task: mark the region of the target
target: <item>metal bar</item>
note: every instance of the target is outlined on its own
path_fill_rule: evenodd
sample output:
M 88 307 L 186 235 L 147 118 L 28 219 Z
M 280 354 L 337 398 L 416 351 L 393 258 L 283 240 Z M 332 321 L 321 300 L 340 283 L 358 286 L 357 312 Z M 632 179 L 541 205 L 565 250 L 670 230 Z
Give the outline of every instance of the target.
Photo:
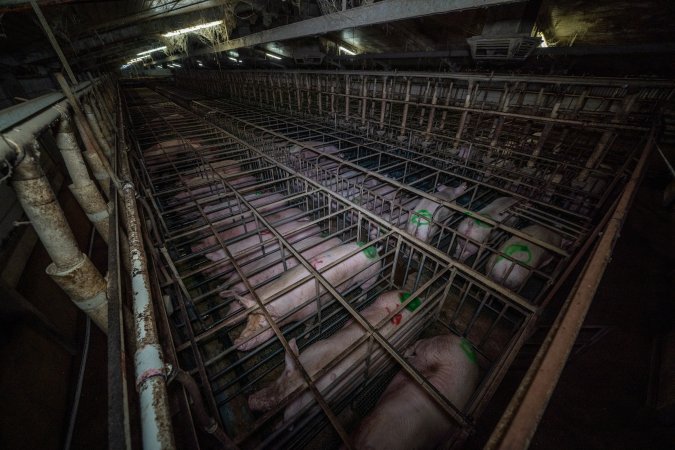
M 68 75 L 73 86 L 77 85 L 77 80 L 68 62 L 51 30 L 51 29 L 40 8 L 35 0 L 31 0 L 31 5 L 38 18 L 38 19 L 50 42 Z
M 575 291 L 568 298 L 519 388 L 486 445 L 486 449 L 527 449 L 552 395 L 596 292 L 609 261 L 610 257 L 643 174 L 644 168 L 654 142 L 655 130 L 652 131 L 638 163 L 620 198 L 615 210 L 589 262 L 588 267 L 578 282 Z
M 419 0 L 411 4 L 409 0 L 388 0 L 313 18 L 255 33 L 201 50 L 191 53 L 191 56 L 195 56 L 254 46 L 270 42 L 276 42 L 308 36 L 319 35 L 348 28 L 353 28 L 425 16 L 522 2 L 523 0 Z M 161 63 L 181 58 L 184 56 L 166 58 L 155 62 Z
M 144 449 L 174 449 L 175 445 L 171 421 L 166 383 L 166 371 L 157 332 L 147 270 L 146 256 L 142 240 L 141 225 L 138 220 L 134 185 L 129 181 L 125 181 L 121 190 L 125 208 L 131 260 L 131 283 L 133 295 L 133 309 L 135 322 L 136 351 L 134 356 L 136 380 L 136 386 L 139 393 L 141 418 L 142 443 Z M 121 151 L 121 175 L 126 180 L 130 180 L 130 173 L 126 151 Z
M 108 220 L 108 226 L 111 231 L 108 241 L 108 307 L 109 331 L 107 343 L 108 377 L 108 445 L 109 450 L 124 449 L 131 449 L 127 374 L 125 338 L 124 307 L 121 298 L 120 242 L 118 192 L 111 185 L 110 214 Z M 117 150 L 113 155 L 112 162 L 113 168 L 117 170 Z

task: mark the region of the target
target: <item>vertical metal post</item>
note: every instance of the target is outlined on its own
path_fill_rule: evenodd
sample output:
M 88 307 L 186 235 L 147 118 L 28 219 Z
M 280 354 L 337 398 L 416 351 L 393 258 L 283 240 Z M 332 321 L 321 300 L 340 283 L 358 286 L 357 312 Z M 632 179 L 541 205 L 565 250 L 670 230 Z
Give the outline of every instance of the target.
M 407 81 L 405 99 L 404 104 L 404 108 L 402 118 L 399 140 L 403 140 L 406 124 L 409 107 L 410 96 L 411 86 L 411 81 L 410 77 Z

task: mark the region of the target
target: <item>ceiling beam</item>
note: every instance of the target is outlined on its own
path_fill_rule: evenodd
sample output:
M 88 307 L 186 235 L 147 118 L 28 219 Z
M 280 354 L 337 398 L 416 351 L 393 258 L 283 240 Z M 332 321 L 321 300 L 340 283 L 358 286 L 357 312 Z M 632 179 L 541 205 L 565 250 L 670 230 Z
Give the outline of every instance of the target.
M 98 24 L 96 26 L 85 31 L 86 33 L 120 27 L 138 22 L 162 19 L 176 15 L 187 14 L 193 12 L 220 6 L 224 5 L 224 0 L 196 0 L 189 4 L 182 5 L 177 1 L 173 3 L 173 7 L 167 11 L 158 10 L 156 6 L 147 10 L 118 19 Z
M 281 41 L 309 36 L 320 35 L 334 31 L 426 16 L 494 6 L 506 4 L 520 3 L 526 0 L 418 0 L 414 1 L 406 0 L 385 0 L 379 2 L 305 20 L 255 33 L 239 38 L 230 40 L 221 44 L 192 52 L 188 55 L 169 57 L 159 62 L 178 60 L 188 56 L 195 56 L 253 46 L 276 41 Z

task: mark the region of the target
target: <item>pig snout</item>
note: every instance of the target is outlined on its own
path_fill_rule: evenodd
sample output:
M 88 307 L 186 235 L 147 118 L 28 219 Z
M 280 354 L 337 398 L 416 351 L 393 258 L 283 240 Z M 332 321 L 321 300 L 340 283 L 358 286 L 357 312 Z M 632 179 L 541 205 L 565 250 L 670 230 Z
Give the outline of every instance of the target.
M 272 338 L 274 335 L 274 331 L 270 328 L 266 319 L 261 313 L 252 313 L 248 315 L 246 327 L 238 338 L 233 342 L 236 348 L 241 351 L 247 351 L 252 349 Z

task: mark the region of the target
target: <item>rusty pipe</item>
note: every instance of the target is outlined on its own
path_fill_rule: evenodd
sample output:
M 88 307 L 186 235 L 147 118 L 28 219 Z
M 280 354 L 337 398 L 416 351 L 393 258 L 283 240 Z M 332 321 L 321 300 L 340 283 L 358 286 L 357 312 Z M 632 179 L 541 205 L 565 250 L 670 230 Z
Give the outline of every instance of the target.
M 166 372 L 162 350 L 160 346 L 152 301 L 146 256 L 142 239 L 141 225 L 135 198 L 136 191 L 131 181 L 125 181 L 120 188 L 125 209 L 129 241 L 129 252 L 131 267 L 131 283 L 133 295 L 133 312 L 135 320 L 135 338 L 136 350 L 134 355 L 136 386 L 139 394 L 141 419 L 143 449 L 175 449 L 166 384 Z M 130 179 L 128 159 L 125 151 L 120 151 L 121 176 L 126 180 Z
M 209 415 L 203 400 L 201 393 L 197 384 L 193 377 L 186 372 L 179 368 L 174 368 L 173 375 L 174 379 L 180 383 L 186 390 L 189 394 L 192 401 L 192 409 L 200 425 L 208 433 L 220 442 L 225 449 L 236 449 L 238 448 L 219 425 L 217 421 Z
M 109 161 L 111 158 L 112 152 L 109 143 L 104 135 L 98 120 L 92 108 L 89 103 L 84 103 L 83 106 L 86 119 L 100 147 Z
M 108 206 L 99 192 L 94 183 L 90 178 L 69 119 L 65 118 L 60 121 L 56 139 L 57 146 L 60 150 L 70 177 L 73 182 L 69 188 L 89 219 L 103 239 L 107 244 L 109 239 Z
M 55 282 L 68 294 L 72 301 L 92 319 L 103 331 L 107 333 L 107 309 L 106 282 L 88 258 L 79 249 L 72 231 L 48 181 L 33 152 L 26 148 L 22 160 L 15 166 L 12 183 L 21 204 L 33 227 L 53 262 L 45 270 Z

